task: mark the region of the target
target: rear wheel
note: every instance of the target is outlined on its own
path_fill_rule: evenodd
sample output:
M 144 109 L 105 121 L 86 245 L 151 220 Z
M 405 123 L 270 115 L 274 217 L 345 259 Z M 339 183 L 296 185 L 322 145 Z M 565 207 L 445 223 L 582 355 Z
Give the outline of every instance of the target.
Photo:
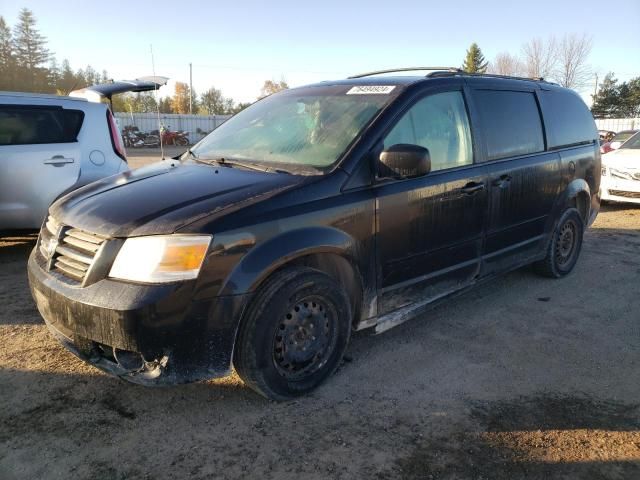
M 584 223 L 577 209 L 573 208 L 568 208 L 562 215 L 559 221 L 547 248 L 547 253 L 545 258 L 538 262 L 534 263 L 534 270 L 541 275 L 553 278 L 560 278 L 570 273 L 577 262 L 581 249 L 584 230 Z
M 324 273 L 307 267 L 293 267 L 275 274 L 257 293 L 248 309 L 239 333 L 234 356 L 234 365 L 239 375 L 248 386 L 269 399 L 283 400 L 304 394 L 314 389 L 336 370 L 348 344 L 351 326 L 351 309 L 346 294 L 333 279 Z

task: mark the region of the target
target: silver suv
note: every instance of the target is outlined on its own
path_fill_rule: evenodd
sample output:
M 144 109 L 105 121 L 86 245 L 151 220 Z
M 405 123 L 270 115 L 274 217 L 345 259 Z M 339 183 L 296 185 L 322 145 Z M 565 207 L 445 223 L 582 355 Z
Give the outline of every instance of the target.
M 62 194 L 99 179 L 128 169 L 119 131 L 107 104 L 91 102 L 80 98 L 7 92 L 0 92 L 0 230 L 40 228 L 50 203 Z
M 73 91 L 69 97 L 11 92 L 0 92 L 0 230 L 36 229 L 41 227 L 49 205 L 57 198 L 68 192 L 99 179 L 128 170 L 122 138 L 114 118 L 107 105 L 111 103 L 112 95 L 130 92 L 142 92 L 156 90 L 167 83 L 168 77 L 152 76 L 130 80 L 112 81 Z

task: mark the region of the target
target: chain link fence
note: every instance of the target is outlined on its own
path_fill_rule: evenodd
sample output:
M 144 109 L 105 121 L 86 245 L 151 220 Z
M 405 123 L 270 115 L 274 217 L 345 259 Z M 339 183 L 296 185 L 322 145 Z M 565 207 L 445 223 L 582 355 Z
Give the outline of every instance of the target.
M 137 113 L 117 112 L 113 115 L 116 117 L 121 133 L 127 127 L 132 126 L 137 127 L 141 132 L 148 133 L 159 130 L 161 125 L 172 131 L 183 131 L 188 133 L 189 143 L 193 144 L 197 142 L 228 119 L 231 115 L 199 115 L 177 114 L 160 114 L 158 118 L 158 113 Z

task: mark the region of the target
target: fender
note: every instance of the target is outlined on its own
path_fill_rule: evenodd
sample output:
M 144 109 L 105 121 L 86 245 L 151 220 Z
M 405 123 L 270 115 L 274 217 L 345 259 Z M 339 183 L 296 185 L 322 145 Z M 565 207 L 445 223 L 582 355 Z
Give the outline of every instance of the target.
M 326 226 L 311 226 L 295 230 L 284 232 L 262 243 L 248 252 L 234 268 L 224 283 L 220 291 L 220 295 L 237 295 L 253 292 L 261 282 L 277 269 L 295 259 L 306 255 L 318 253 L 334 253 L 346 258 L 352 266 L 357 264 L 359 245 L 353 238 L 344 232 L 335 228 Z
M 582 194 L 586 195 L 587 200 L 583 206 L 585 209 L 584 214 L 585 228 L 590 217 L 591 199 L 591 191 L 587 182 L 581 178 L 577 178 L 572 180 L 558 196 L 555 202 L 545 228 L 545 233 L 549 234 L 553 231 L 558 220 L 562 212 L 572 200 Z

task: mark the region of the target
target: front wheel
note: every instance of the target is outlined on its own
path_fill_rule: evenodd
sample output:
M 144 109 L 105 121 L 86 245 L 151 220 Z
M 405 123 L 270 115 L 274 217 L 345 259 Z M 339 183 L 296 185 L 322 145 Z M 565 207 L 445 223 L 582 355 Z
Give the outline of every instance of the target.
M 584 231 L 584 222 L 577 209 L 573 208 L 568 208 L 562 215 L 554 231 L 548 246 L 546 255 L 543 260 L 534 263 L 534 270 L 541 275 L 552 278 L 560 278 L 565 276 L 571 272 L 577 262 L 581 249 Z
M 234 355 L 234 365 L 238 374 L 247 385 L 265 397 L 276 400 L 284 400 L 307 393 L 315 388 L 336 370 L 347 346 L 351 330 L 351 307 L 345 292 L 331 277 L 320 271 L 305 267 L 292 267 L 277 273 L 259 290 L 251 303 L 241 326 Z

